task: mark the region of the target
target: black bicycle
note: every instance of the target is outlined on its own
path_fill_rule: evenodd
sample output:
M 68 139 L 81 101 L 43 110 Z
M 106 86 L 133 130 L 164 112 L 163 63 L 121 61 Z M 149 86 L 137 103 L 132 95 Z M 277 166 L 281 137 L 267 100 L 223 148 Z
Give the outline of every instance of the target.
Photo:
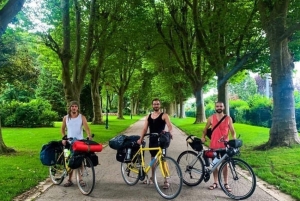
M 188 143 L 195 151 L 188 150 L 181 153 L 178 158 L 177 161 L 182 171 L 183 179 L 183 183 L 189 186 L 195 186 L 200 184 L 204 180 L 205 182 L 209 181 L 211 173 L 218 168 L 218 179 L 219 185 L 226 195 L 233 199 L 238 200 L 242 200 L 247 198 L 251 196 L 255 190 L 256 186 L 256 177 L 252 169 L 246 162 L 239 158 L 233 157 L 240 154 L 239 148 L 242 146 L 242 142 L 240 139 L 230 140 L 229 141 L 221 140 L 225 145 L 226 149 L 221 149 L 213 150 L 211 149 L 203 150 L 203 145 L 200 139 L 194 136 L 189 135 L 186 140 Z M 225 150 L 226 152 L 224 156 L 217 161 L 213 161 L 210 165 L 209 159 L 216 155 L 216 151 L 220 151 Z

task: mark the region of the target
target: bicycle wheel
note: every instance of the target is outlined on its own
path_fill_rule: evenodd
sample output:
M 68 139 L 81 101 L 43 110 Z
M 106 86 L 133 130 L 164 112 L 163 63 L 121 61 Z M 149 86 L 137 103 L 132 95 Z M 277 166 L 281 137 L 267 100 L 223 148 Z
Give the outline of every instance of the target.
M 251 196 L 255 190 L 256 186 L 256 177 L 251 167 L 244 161 L 240 159 L 236 158 L 231 158 L 227 161 L 223 163 L 222 163 L 219 169 L 218 173 L 218 177 L 219 183 L 221 187 L 225 194 L 229 196 L 231 198 L 237 200 L 242 200 L 247 198 Z M 224 172 L 226 175 L 226 170 L 227 168 L 228 178 L 228 183 L 224 178 Z
M 49 173 L 51 181 L 56 185 L 60 185 L 63 181 L 67 174 L 67 172 L 65 168 L 64 159 L 63 153 L 60 153 L 58 157 L 57 156 L 56 164 L 52 166 L 49 166 Z
M 140 174 L 139 174 L 141 166 L 140 163 L 140 158 L 138 155 L 136 160 L 133 160 L 133 162 L 127 163 L 122 162 L 121 165 L 121 173 L 124 180 L 128 185 L 132 186 L 136 184 L 140 178 Z
M 190 151 L 189 150 L 181 153 L 178 158 L 177 161 L 181 169 L 183 176 L 183 183 L 189 186 L 194 186 L 199 185 L 202 181 L 204 177 L 204 165 L 203 161 L 199 158 L 197 156 L 198 154 L 192 151 Z
M 156 164 L 154 171 L 154 183 L 156 188 L 158 192 L 163 198 L 168 199 L 172 199 L 176 198 L 179 194 L 182 188 L 182 175 L 180 167 L 174 159 L 169 157 L 163 157 L 161 161 Z
M 82 167 L 76 169 L 76 178 L 78 187 L 81 193 L 85 195 L 89 195 L 93 190 L 95 185 L 95 172 L 94 167 L 92 162 L 88 157 L 84 157 L 82 164 Z

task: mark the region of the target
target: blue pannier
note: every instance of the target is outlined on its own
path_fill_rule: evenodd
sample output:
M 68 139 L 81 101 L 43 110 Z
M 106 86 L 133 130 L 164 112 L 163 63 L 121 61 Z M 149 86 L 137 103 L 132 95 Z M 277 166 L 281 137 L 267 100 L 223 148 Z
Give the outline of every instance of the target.
M 51 166 L 56 164 L 56 161 L 59 153 L 60 154 L 62 151 L 62 146 L 61 141 L 52 141 L 47 144 L 44 144 L 40 152 L 40 160 L 42 164 L 47 166 Z

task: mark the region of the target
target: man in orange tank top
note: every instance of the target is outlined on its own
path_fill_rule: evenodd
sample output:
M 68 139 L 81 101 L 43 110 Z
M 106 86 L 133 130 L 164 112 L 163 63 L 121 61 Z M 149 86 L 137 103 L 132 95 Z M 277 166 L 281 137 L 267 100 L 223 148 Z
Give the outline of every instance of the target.
M 224 142 L 220 140 L 223 139 L 226 141 L 230 140 L 229 139 L 229 129 L 233 139 L 236 139 L 236 134 L 233 126 L 232 119 L 230 116 L 226 116 L 220 124 L 215 129 L 212 134 L 211 138 L 210 147 L 212 149 L 216 149 L 225 148 Z M 225 115 L 224 112 L 225 106 L 224 108 L 224 103 L 220 101 L 219 101 L 215 103 L 215 109 L 216 113 L 209 117 L 207 121 L 206 125 L 203 131 L 202 142 L 205 142 L 205 138 L 207 131 L 208 127 L 214 128 L 223 117 Z M 217 180 L 218 182 L 218 169 L 217 169 L 213 172 L 214 182 L 208 189 L 212 190 L 218 187 Z M 226 183 L 228 183 L 228 168 L 226 167 L 223 172 L 224 179 L 225 183 L 224 186 L 230 193 L 231 189 L 230 186 Z M 225 154 L 225 150 L 223 151 L 218 151 L 216 157 L 220 158 Z

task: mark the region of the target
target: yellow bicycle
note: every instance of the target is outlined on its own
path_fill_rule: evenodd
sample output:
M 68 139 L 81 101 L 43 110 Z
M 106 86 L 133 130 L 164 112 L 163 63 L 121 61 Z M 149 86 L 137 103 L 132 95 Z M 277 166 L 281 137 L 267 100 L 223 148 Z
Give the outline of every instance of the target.
M 143 142 L 137 152 L 133 156 L 129 162 L 125 161 L 121 163 L 121 170 L 122 176 L 125 182 L 129 185 L 134 185 L 140 180 L 142 181 L 146 178 L 149 184 L 148 173 L 154 167 L 153 182 L 155 185 L 156 189 L 161 196 L 167 199 L 173 199 L 178 196 L 181 190 L 182 186 L 182 173 L 180 168 L 176 161 L 172 157 L 165 156 L 166 148 L 164 144 L 159 142 L 160 147 L 146 148 L 145 146 L 145 142 Z M 144 152 L 151 150 L 157 150 L 158 152 L 150 163 L 146 166 L 144 156 Z M 160 139 L 159 136 L 164 134 L 151 133 L 144 136 L 151 135 L 158 135 L 158 139 Z M 165 183 L 167 182 L 169 184 L 167 189 Z
M 79 189 L 81 193 L 85 195 L 89 195 L 93 190 L 95 185 L 95 174 L 94 165 L 90 158 L 91 153 L 85 153 L 83 152 L 78 154 L 78 157 L 82 157 L 82 163 L 79 168 L 75 169 L 76 178 L 76 182 Z M 50 178 L 53 184 L 58 185 L 60 185 L 63 181 L 70 173 L 72 170 L 68 165 L 69 156 L 65 157 L 66 156 L 64 152 L 64 149 L 66 152 L 66 147 L 62 145 L 61 141 L 57 141 L 58 145 L 55 149 L 55 160 L 56 158 L 55 164 L 49 166 L 49 172 Z M 65 138 L 68 140 L 73 140 L 73 138 Z

